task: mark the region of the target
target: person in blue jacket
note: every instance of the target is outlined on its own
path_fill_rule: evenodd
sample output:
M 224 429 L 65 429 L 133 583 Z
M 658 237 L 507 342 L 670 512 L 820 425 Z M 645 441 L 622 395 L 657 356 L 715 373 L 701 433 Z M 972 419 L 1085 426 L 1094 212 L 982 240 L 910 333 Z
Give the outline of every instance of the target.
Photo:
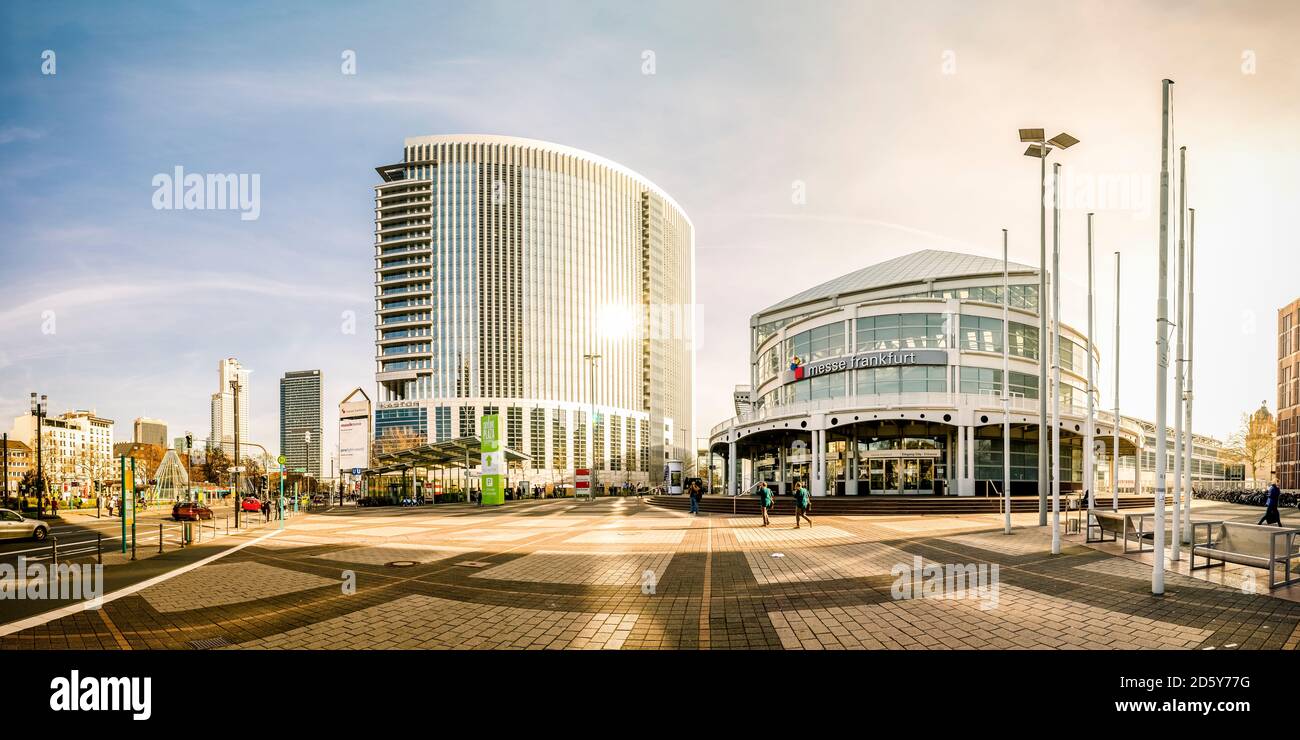
M 1280 496 L 1280 490 L 1275 482 L 1272 482 L 1267 490 L 1266 511 L 1264 515 L 1257 524 L 1273 524 L 1281 527 L 1280 513 L 1278 507 Z

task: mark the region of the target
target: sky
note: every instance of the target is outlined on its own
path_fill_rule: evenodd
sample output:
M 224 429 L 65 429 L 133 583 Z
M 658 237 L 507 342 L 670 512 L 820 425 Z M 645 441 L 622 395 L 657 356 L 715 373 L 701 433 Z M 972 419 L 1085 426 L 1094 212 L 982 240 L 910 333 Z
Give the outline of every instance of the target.
M 128 441 L 135 416 L 163 418 L 174 435 L 206 432 L 219 359 L 233 355 L 251 369 L 252 441 L 278 448 L 278 380 L 285 371 L 319 368 L 324 375 L 327 457 L 336 441 L 336 404 L 355 386 L 373 395 L 373 167 L 400 160 L 405 136 L 489 132 L 548 140 L 596 153 L 638 171 L 672 195 L 696 224 L 697 349 L 695 421 L 698 436 L 732 414 L 731 390 L 749 379 L 748 317 L 786 296 L 864 266 L 927 247 L 1001 257 L 1001 228 L 1009 229 L 1012 261 L 1038 262 L 1038 163 L 1021 155 L 1020 126 L 1070 132 L 1082 143 L 1061 153 L 1063 321 L 1085 324 L 1085 213 L 1095 211 L 1096 339 L 1104 354 L 1098 391 L 1109 406 L 1114 323 L 1113 252 L 1122 253 L 1121 404 L 1125 413 L 1154 418 L 1161 78 L 1174 79 L 1174 146 L 1188 146 L 1188 204 L 1197 209 L 1196 431 L 1225 438 L 1260 401 L 1276 406 L 1276 310 L 1300 295 L 1300 251 L 1286 226 L 1300 197 L 1294 173 L 1300 170 L 1300 50 L 1293 44 L 1300 8 L 1288 2 L 1034 2 L 877 2 L 625 2 L 327 3 L 188 2 L 143 4 L 45 1 L 5 3 L 0 15 L 0 423 L 26 411 L 30 390 L 48 394 L 52 413 L 87 407 L 117 421 L 116 438 Z M 184 172 L 257 174 L 261 190 L 256 220 L 238 210 L 155 209 L 156 175 Z M 355 74 L 343 74 L 348 51 L 354 52 Z

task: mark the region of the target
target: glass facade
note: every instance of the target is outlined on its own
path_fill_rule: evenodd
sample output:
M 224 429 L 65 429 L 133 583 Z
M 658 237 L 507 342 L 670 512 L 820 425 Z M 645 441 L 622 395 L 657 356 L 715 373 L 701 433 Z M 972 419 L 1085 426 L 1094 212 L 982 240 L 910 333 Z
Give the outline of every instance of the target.
M 675 202 L 647 180 L 614 163 L 574 149 L 539 141 L 495 136 L 431 136 L 406 139 L 401 163 L 379 168 L 384 181 L 375 188 L 375 278 L 377 411 L 412 405 L 447 411 L 425 433 L 472 436 L 488 406 L 502 409 L 505 445 L 529 455 L 536 481 L 569 477 L 578 451 L 600 453 L 595 468 L 648 471 L 666 459 L 692 459 L 693 226 Z M 592 405 L 612 423 L 580 426 L 567 420 L 574 407 Z M 639 432 L 644 418 L 651 428 L 668 428 L 670 435 L 626 434 L 625 419 Z M 639 459 L 645 444 L 654 464 L 634 465 L 624 454 L 631 448 Z M 575 291 L 575 275 L 602 276 Z M 588 354 L 600 355 L 595 369 L 583 359 Z M 542 414 L 536 425 L 524 410 Z

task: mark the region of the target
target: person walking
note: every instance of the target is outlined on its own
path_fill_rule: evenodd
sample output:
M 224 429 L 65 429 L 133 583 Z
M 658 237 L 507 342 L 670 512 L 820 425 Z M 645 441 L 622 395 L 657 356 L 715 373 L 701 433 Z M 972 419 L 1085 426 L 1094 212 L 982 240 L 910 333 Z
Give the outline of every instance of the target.
M 762 527 L 770 526 L 769 509 L 773 506 L 774 500 L 773 494 L 766 482 L 762 482 L 758 492 L 759 501 L 763 522 Z
M 1266 508 L 1266 512 L 1257 524 L 1270 524 L 1281 526 L 1280 513 L 1278 507 L 1280 496 L 1280 490 L 1275 481 L 1272 482 L 1267 490 Z
M 698 483 L 692 482 L 688 491 L 690 499 L 690 510 L 693 515 L 698 515 L 699 511 L 699 503 L 702 496 L 702 493 Z
M 269 500 L 263 500 L 261 504 L 261 510 L 263 514 L 264 518 L 264 522 L 269 522 L 270 518 L 270 504 Z
M 807 488 L 800 482 L 798 482 L 794 494 L 795 516 L 795 529 L 800 529 L 800 518 L 807 521 L 810 528 L 813 526 L 813 522 L 807 513 L 810 508 L 810 495 Z

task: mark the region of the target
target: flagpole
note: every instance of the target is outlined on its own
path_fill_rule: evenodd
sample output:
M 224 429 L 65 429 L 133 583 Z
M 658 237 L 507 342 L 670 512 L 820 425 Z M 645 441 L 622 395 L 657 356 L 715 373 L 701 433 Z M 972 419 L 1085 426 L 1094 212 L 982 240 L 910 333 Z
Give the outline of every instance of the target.
M 1172 81 L 1165 78 L 1162 82 L 1162 130 L 1160 183 L 1161 195 L 1159 221 L 1156 339 L 1156 443 L 1154 493 L 1154 520 L 1151 590 L 1154 595 L 1164 595 L 1165 522 L 1165 502 L 1167 483 L 1167 412 L 1169 345 L 1168 266 L 1170 100 Z
M 1003 466 L 1004 534 L 1011 534 L 1012 529 L 1011 514 L 1010 444 L 1009 369 L 1009 274 L 1008 251 L 1008 232 L 1003 228 L 1003 315 L 1002 358 L 1003 362 L 1002 377 L 1002 402 L 1004 415 L 1003 424 L 1003 447 L 1002 452 Z

